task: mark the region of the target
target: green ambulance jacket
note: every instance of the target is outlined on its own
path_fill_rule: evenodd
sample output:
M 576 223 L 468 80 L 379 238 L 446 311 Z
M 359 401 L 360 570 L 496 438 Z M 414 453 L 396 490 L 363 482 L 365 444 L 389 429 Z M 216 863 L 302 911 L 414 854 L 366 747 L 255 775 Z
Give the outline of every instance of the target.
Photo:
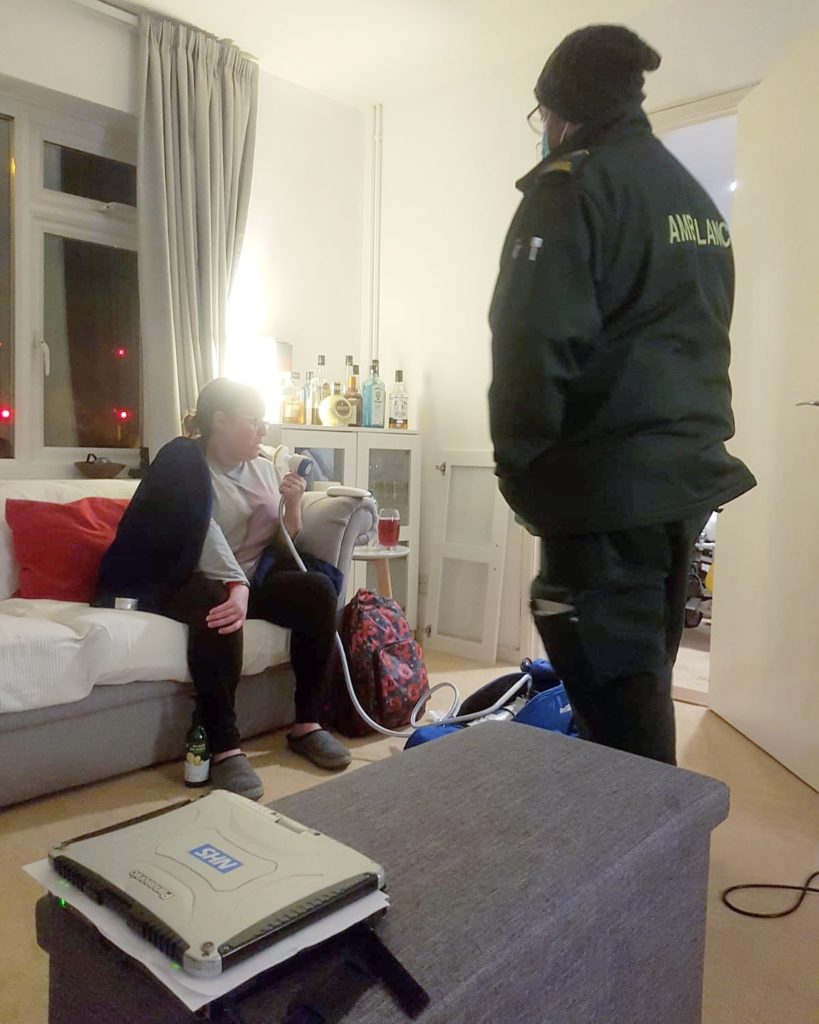
M 491 309 L 493 380 L 489 395 L 491 428 L 500 487 L 511 508 L 536 532 L 543 536 L 616 531 L 704 515 L 754 487 L 752 473 L 724 447 L 734 432 L 729 373 L 734 274 L 731 237 L 725 221 L 705 191 L 655 137 L 642 110 L 637 106 L 602 124 L 585 127 L 517 183 L 524 195 L 507 235 Z

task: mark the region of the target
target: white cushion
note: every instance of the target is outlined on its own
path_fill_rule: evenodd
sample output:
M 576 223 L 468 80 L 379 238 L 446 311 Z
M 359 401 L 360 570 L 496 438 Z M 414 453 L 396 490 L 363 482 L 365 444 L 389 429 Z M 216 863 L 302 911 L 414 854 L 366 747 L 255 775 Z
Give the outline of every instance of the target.
M 44 480 L 12 480 L 0 481 L 0 600 L 10 597 L 16 592 L 18 585 L 18 572 L 14 555 L 11 531 L 6 523 L 5 506 L 7 498 L 43 501 L 55 503 L 67 503 L 87 497 L 131 498 L 139 481 L 126 478 L 110 480 L 91 480 L 81 479 L 66 481 Z
M 170 680 L 185 681 L 189 679 L 187 660 L 187 627 L 172 620 L 148 613 L 92 608 L 85 604 L 46 600 L 13 599 L 0 601 L 0 712 L 30 710 L 84 699 L 96 684 L 123 684 L 135 681 Z M 244 632 L 243 674 L 251 675 L 288 661 L 289 632 L 263 621 L 248 620 Z

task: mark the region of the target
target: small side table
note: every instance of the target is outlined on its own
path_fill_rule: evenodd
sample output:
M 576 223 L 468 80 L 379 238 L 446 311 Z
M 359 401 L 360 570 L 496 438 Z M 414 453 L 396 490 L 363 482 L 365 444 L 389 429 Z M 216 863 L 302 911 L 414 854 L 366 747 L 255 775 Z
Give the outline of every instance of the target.
M 352 557 L 354 561 L 373 562 L 375 567 L 378 588 L 381 595 L 388 598 L 393 598 L 392 584 L 390 569 L 390 561 L 407 558 L 411 552 L 408 547 L 399 545 L 391 548 L 387 548 L 377 545 L 355 546 Z

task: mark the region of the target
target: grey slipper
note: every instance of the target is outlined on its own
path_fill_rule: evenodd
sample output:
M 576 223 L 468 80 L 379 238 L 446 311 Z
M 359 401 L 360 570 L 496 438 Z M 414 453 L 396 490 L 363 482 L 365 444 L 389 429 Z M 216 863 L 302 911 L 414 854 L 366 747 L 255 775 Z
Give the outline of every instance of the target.
M 342 770 L 348 767 L 352 759 L 350 751 L 328 731 L 321 729 L 312 732 L 302 737 L 295 737 L 289 734 L 287 739 L 290 749 L 307 758 L 319 767 L 327 770 L 336 771 Z
M 261 779 L 254 770 L 245 754 L 237 754 L 210 766 L 210 784 L 215 789 L 221 789 L 238 794 L 252 800 L 257 800 L 263 795 L 263 785 Z

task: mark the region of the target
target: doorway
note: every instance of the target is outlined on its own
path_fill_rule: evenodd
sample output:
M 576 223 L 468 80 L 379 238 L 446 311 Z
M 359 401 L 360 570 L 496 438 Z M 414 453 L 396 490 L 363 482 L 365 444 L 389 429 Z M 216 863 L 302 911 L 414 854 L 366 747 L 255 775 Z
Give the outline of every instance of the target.
M 674 683 L 675 698 L 707 706 L 710 674 L 710 666 L 712 589 L 715 577 L 715 565 L 718 558 L 718 516 L 713 515 L 692 554 L 686 626 L 675 670 Z M 664 144 L 704 187 L 731 229 L 732 224 L 733 200 L 736 187 L 736 148 L 737 114 L 729 114 L 699 123 L 688 125 L 658 135 Z

